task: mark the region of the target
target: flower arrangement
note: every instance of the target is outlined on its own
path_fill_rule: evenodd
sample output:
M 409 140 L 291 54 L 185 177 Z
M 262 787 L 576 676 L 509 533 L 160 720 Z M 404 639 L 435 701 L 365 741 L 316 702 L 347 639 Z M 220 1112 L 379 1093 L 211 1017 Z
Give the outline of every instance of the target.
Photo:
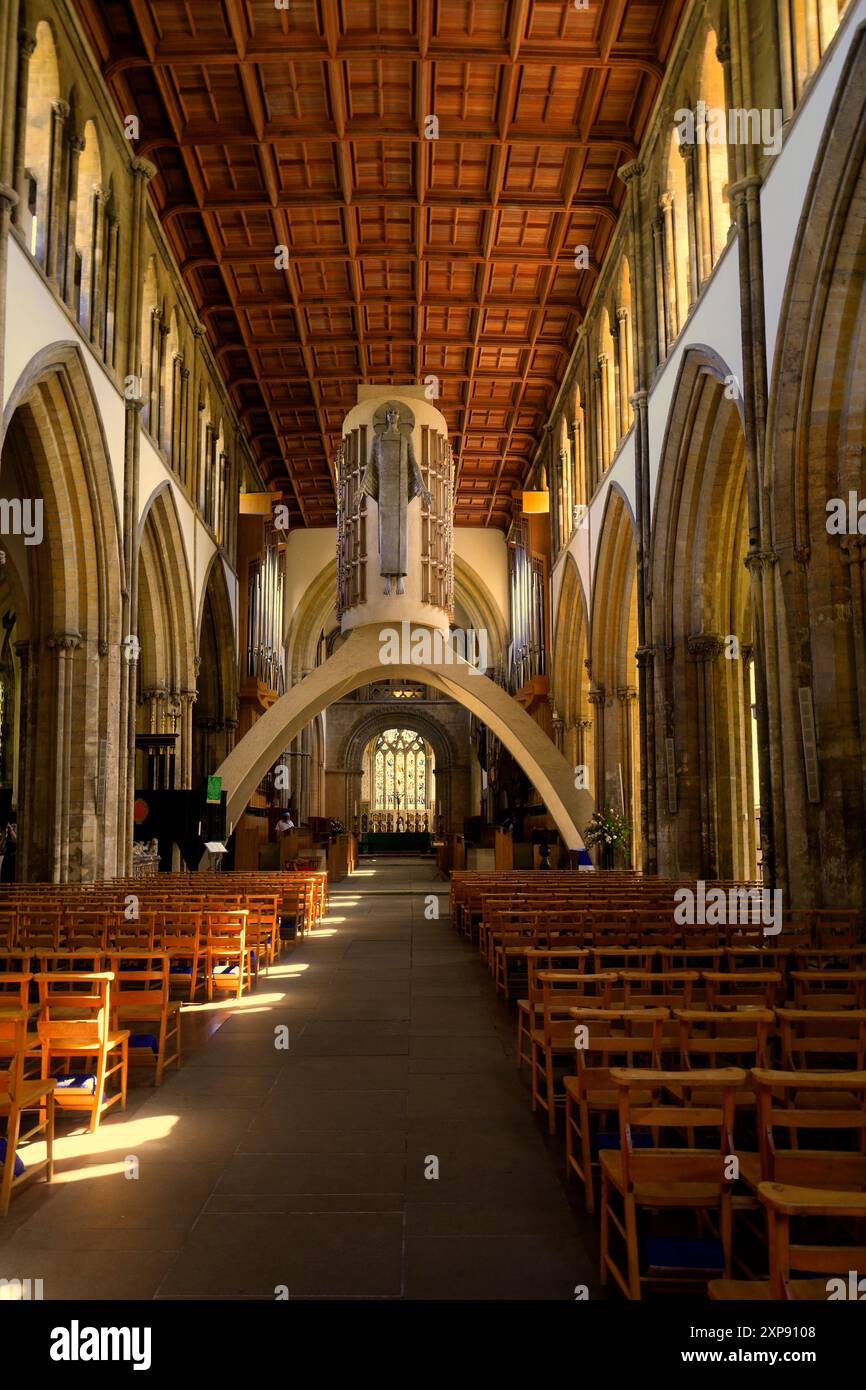
M 330 832 L 331 836 L 336 837 L 344 833 L 344 825 L 340 820 L 333 818 L 330 821 Z
M 616 848 L 627 849 L 630 837 L 629 826 L 625 819 L 608 806 L 602 811 L 596 811 L 584 832 L 584 840 L 587 847 L 600 846 L 605 860 L 611 862 Z

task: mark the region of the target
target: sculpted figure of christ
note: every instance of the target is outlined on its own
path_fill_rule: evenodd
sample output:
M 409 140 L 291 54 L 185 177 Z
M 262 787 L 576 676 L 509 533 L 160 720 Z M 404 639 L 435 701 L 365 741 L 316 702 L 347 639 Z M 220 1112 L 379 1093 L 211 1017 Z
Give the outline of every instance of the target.
M 386 426 L 374 436 L 370 460 L 361 483 L 361 495 L 367 494 L 377 500 L 380 562 L 380 573 L 385 579 L 384 594 L 390 595 L 392 580 L 396 579 L 396 594 L 404 594 L 404 579 L 408 571 L 408 505 L 417 496 L 421 496 L 429 507 L 432 497 L 425 487 L 414 452 L 411 434 L 400 431 L 400 412 L 397 404 L 389 403 L 384 409 Z

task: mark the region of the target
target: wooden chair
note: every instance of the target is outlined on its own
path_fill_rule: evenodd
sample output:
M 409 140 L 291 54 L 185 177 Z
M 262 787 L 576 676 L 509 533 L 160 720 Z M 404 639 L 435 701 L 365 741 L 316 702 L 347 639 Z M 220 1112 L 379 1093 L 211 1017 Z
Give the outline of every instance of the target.
M 800 1069 L 816 1071 L 849 1070 L 866 1071 L 866 1010 L 851 1009 L 829 1010 L 816 1010 L 785 1007 L 775 1010 L 780 1027 L 780 1051 L 782 1068 L 789 1071 Z
M 797 1008 L 809 1008 L 819 1010 L 848 1007 L 860 1010 L 866 1008 L 866 970 L 811 969 L 791 971 L 790 978 L 794 988 L 794 1003 Z
M 36 977 L 39 990 L 40 1012 L 38 1027 L 42 1056 L 42 1080 L 49 1081 L 52 1060 L 56 1058 L 78 1058 L 91 1064 L 91 1070 L 75 1071 L 56 1077 L 56 1104 L 60 1109 L 90 1112 L 90 1132 L 95 1131 L 103 1114 L 116 1103 L 125 1109 L 128 1071 L 128 1032 L 110 1028 L 110 996 L 111 972 L 39 973 Z M 109 1096 L 106 1087 L 115 1076 L 120 1088 Z
M 538 982 L 538 974 L 543 970 L 550 970 L 558 967 L 583 972 L 590 954 L 587 948 L 573 947 L 539 948 L 527 946 L 524 950 L 527 974 L 527 997 L 517 999 L 517 1034 L 516 1065 L 521 1071 L 524 1063 L 531 1064 L 530 1040 L 532 1030 L 542 1017 L 541 988 Z
M 680 1287 L 698 1278 L 707 1279 L 718 1269 L 731 1273 L 732 1184 L 727 1175 L 727 1160 L 733 1152 L 734 1098 L 745 1082 L 745 1072 L 739 1067 L 690 1072 L 611 1068 L 610 1076 L 619 1091 L 620 1150 L 601 1153 L 601 1281 L 605 1284 L 610 1273 L 628 1299 L 640 1300 L 645 1284 Z M 639 1240 L 639 1214 L 672 1211 L 692 1211 L 704 1231 L 715 1217 L 718 1238 L 711 1246 L 668 1248 L 665 1240 L 654 1237 L 646 1252 L 646 1270 L 641 1272 Z M 719 1137 L 714 1148 L 659 1147 L 657 1138 L 664 1134 L 678 1135 L 695 1130 L 714 1131 Z M 625 1248 L 625 1268 L 621 1268 L 612 1249 L 612 1233 L 619 1236 Z M 638 1127 L 650 1130 L 655 1140 L 652 1147 L 640 1148 L 635 1140 Z M 650 1102 L 643 1100 L 648 1088 L 653 1093 Z M 679 1098 L 671 1103 L 672 1087 Z
M 756 1068 L 750 1074 L 757 1093 L 759 1154 L 737 1151 L 741 1179 L 755 1194 L 761 1182 L 780 1182 L 800 1187 L 817 1187 L 850 1190 L 866 1190 L 866 1072 L 837 1072 L 785 1071 Z M 800 1148 L 800 1135 L 816 1131 L 836 1135 L 847 1131 L 851 1142 L 847 1148 L 832 1147 Z M 780 1147 L 780 1135 L 787 1134 L 788 1147 Z
M 55 1083 L 51 1080 L 25 1078 L 25 1061 L 31 1049 L 28 1031 L 29 1009 L 23 1008 L 16 1014 L 11 1012 L 0 1014 L 0 1054 L 7 1058 L 9 1065 L 0 1071 L 0 1115 L 6 1118 L 5 1150 L 0 1155 L 0 1220 L 8 1214 L 12 1192 L 44 1170 L 48 1183 L 53 1179 L 54 1101 Z M 25 1144 L 40 1133 L 45 1133 L 46 1159 L 25 1166 L 18 1154 L 19 1145 Z M 22 1119 L 34 1115 L 38 1117 L 22 1132 Z
M 537 978 L 541 991 L 542 1027 L 533 1026 L 530 1035 L 530 1058 L 531 1102 L 533 1111 L 540 1107 L 547 1112 L 549 1133 L 554 1134 L 556 1129 L 556 1107 L 565 1105 L 565 1093 L 556 1089 L 556 1063 L 570 1058 L 574 1048 L 575 1031 L 569 1010 L 577 1006 L 610 1007 L 613 988 L 618 978 L 615 971 L 588 974 L 578 971 L 540 971 Z
M 202 914 L 200 910 L 178 909 L 165 914 L 162 919 L 160 946 L 169 956 L 170 986 L 184 992 L 189 1003 L 194 1002 L 200 983 L 205 961 L 205 943 L 202 939 Z
M 170 958 L 166 951 L 130 949 L 110 955 L 110 969 L 114 977 L 111 999 L 112 1026 L 117 1031 L 127 1028 L 129 1032 L 128 1049 L 130 1060 L 154 1066 L 154 1085 L 161 1085 L 165 1067 L 174 1064 L 179 1070 L 181 1055 L 181 1003 L 170 999 Z M 149 1032 L 146 1025 L 151 1025 L 156 1032 Z
M 738 969 L 730 971 L 704 971 L 703 978 L 705 983 L 707 1007 L 712 1010 L 749 1008 L 753 1007 L 772 1008 L 783 989 L 783 976 L 780 971 L 767 969 Z
M 830 1242 L 824 1233 L 827 1227 L 834 1231 L 851 1221 L 857 1222 L 862 1233 L 866 1219 L 866 1192 L 794 1186 L 773 1182 L 762 1182 L 758 1188 L 758 1197 L 766 1212 L 770 1274 L 768 1280 L 712 1280 L 708 1287 L 709 1299 L 717 1301 L 827 1301 L 832 1299 L 831 1281 L 826 1276 L 836 1276 L 842 1283 L 843 1297 L 850 1297 L 848 1290 L 851 1271 L 856 1285 L 866 1267 L 866 1245 Z M 792 1240 L 791 1223 L 802 1218 L 820 1218 L 822 1225 L 819 1243 Z M 822 1278 L 796 1279 L 794 1273 L 816 1273 L 820 1271 Z M 861 1296 L 855 1287 L 854 1297 Z
M 598 1009 L 576 1007 L 569 1011 L 575 1027 L 576 1074 L 564 1077 L 565 1105 L 566 1152 L 568 1176 L 576 1175 L 583 1182 L 587 1213 L 595 1210 L 594 1179 L 599 1167 L 598 1155 L 605 1148 L 618 1146 L 620 1134 L 598 1131 L 606 1116 L 618 1113 L 618 1091 L 610 1077 L 611 1066 L 656 1068 L 659 1064 L 660 1024 L 669 1017 L 667 1008 L 620 1008 Z
M 233 993 L 237 999 L 241 999 L 244 988 L 249 987 L 251 976 L 251 949 L 246 942 L 247 909 L 225 909 L 221 911 L 207 913 L 207 941 L 205 955 L 208 1002 L 213 1001 L 214 990 Z

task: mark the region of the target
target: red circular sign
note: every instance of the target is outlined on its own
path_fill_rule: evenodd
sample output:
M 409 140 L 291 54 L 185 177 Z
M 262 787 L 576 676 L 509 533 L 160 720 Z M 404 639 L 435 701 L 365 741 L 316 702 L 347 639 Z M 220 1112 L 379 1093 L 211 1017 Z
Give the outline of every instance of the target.
M 139 798 L 135 801 L 133 810 L 134 816 L 134 820 L 137 825 L 141 825 L 147 818 L 149 814 L 149 807 L 143 799 Z

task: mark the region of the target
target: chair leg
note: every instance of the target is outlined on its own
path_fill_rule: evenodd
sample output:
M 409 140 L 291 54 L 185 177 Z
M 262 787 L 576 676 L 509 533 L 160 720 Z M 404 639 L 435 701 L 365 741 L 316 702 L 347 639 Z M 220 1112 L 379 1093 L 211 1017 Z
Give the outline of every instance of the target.
M 47 1097 L 46 1120 L 46 1180 L 53 1183 L 54 1173 L 54 1143 L 55 1121 L 55 1100 L 53 1093 Z
M 636 1206 L 633 1196 L 627 1193 L 624 1197 L 624 1209 L 626 1236 L 628 1281 L 630 1298 L 636 1301 L 641 1301 L 641 1289 L 639 1269 L 639 1261 Z
M 609 1202 L 610 1198 L 609 1183 L 604 1170 L 602 1171 L 600 1202 L 600 1223 L 599 1276 L 601 1285 L 606 1285 L 608 1272 L 609 1240 Z
M 0 1219 L 6 1216 L 10 1205 L 12 1184 L 14 1177 L 15 1157 L 20 1127 L 20 1112 L 14 1102 L 9 1113 L 6 1138 L 6 1149 L 0 1181 Z
M 550 1134 L 556 1134 L 556 1116 L 553 1067 L 553 1053 L 552 1048 L 548 1046 L 545 1050 L 545 1073 L 548 1110 L 548 1129 Z

